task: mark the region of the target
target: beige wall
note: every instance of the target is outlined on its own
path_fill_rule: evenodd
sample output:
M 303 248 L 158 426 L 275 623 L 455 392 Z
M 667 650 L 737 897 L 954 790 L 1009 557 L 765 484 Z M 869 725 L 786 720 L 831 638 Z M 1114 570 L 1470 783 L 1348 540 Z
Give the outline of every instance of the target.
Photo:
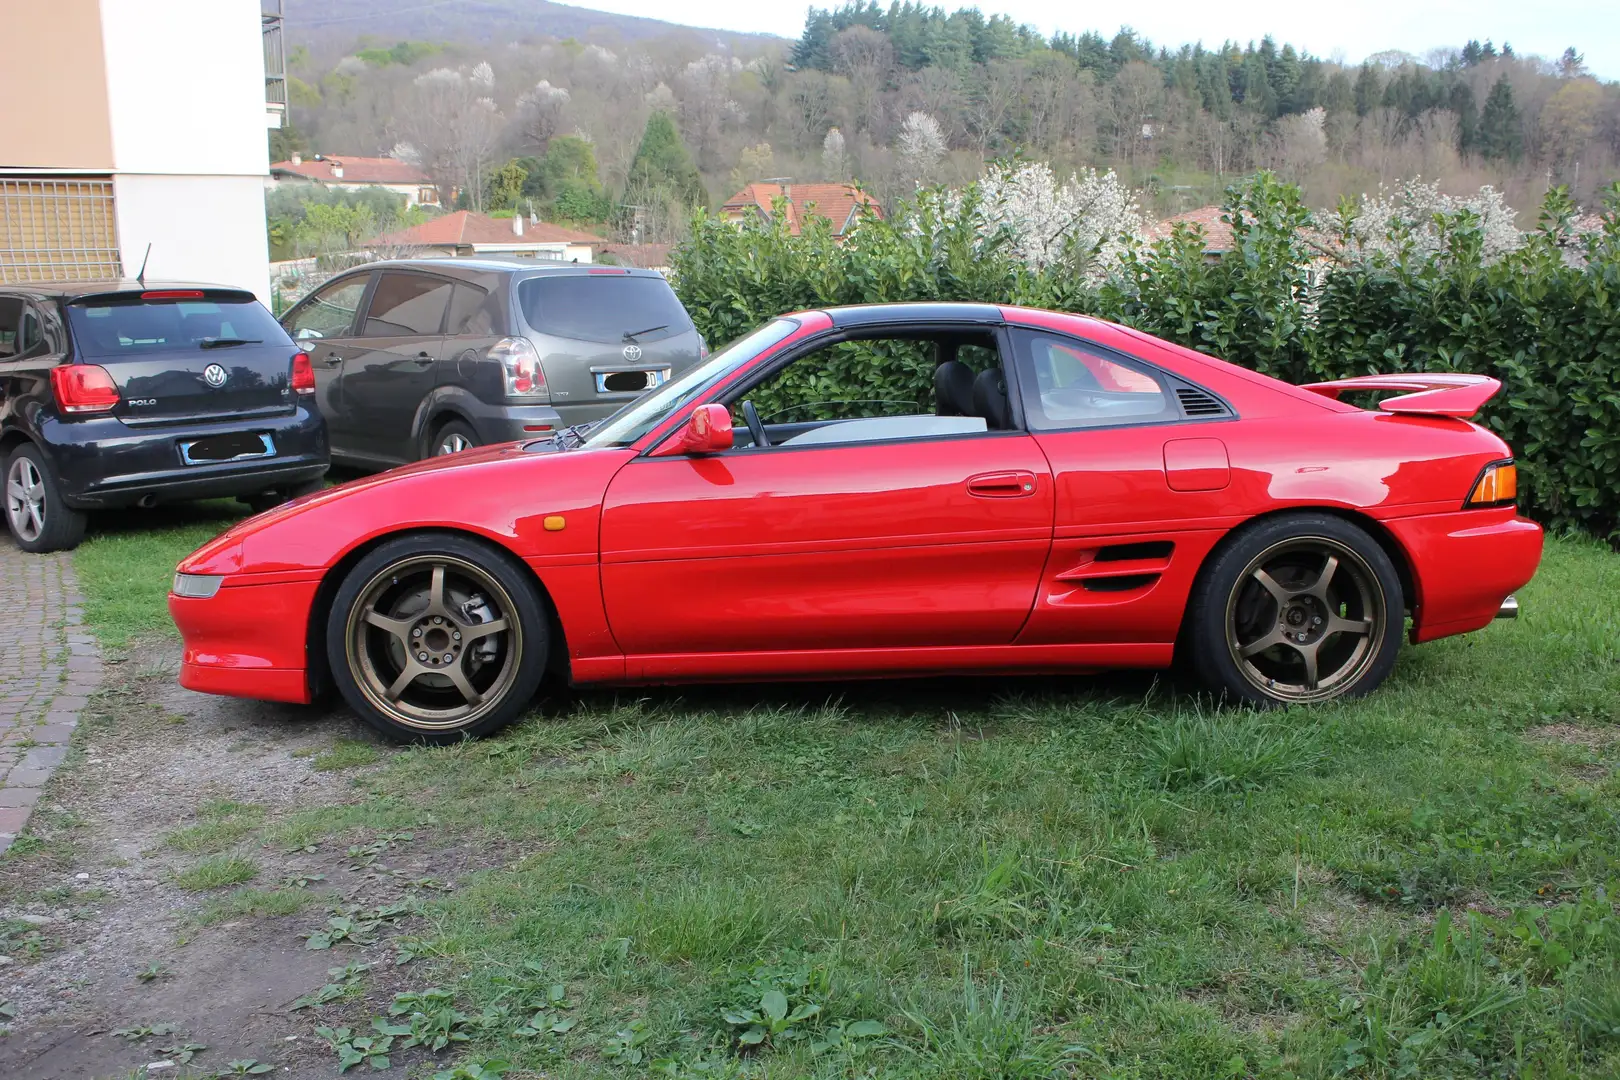
M 0 42 L 6 43 L 6 57 L 0 67 L 0 167 L 34 169 L 80 169 L 103 172 L 114 166 L 99 0 L 3 0 L 0 4 Z

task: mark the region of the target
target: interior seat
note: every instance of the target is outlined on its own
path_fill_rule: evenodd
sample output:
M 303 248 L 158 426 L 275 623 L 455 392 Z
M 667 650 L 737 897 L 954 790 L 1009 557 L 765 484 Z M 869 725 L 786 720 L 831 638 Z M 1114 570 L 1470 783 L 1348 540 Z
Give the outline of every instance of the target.
M 975 380 L 973 370 L 959 360 L 951 359 L 938 364 L 934 374 L 934 386 L 937 416 L 970 416 L 981 415 L 975 409 L 974 386 Z
M 972 381 L 973 414 L 984 418 L 990 430 L 1006 430 L 1012 427 L 1005 374 L 997 367 L 980 372 Z

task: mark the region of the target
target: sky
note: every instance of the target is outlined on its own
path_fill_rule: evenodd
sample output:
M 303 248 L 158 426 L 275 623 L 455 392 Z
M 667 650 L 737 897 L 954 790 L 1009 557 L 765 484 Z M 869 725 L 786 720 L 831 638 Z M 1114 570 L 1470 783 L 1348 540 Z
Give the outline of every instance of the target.
M 1604 79 L 1620 79 L 1620 0 L 1338 0 L 1248 0 L 1237 5 L 1200 0 L 1156 0 L 1138 5 L 1082 5 L 1066 0 L 936 0 L 948 10 L 974 5 L 987 14 L 1004 14 L 1049 34 L 1059 29 L 1077 34 L 1091 29 L 1111 38 L 1123 21 L 1157 46 L 1175 47 L 1200 41 L 1213 48 L 1229 38 L 1243 43 L 1270 34 L 1279 44 L 1290 43 L 1318 56 L 1358 63 L 1370 54 L 1391 48 L 1420 56 L 1433 47 L 1460 47 L 1469 38 L 1511 43 L 1517 53 L 1556 58 L 1571 44 L 1584 55 L 1590 71 Z M 572 0 L 579 6 L 694 25 L 799 37 L 808 6 L 747 0 Z M 839 6 L 842 0 L 830 0 L 821 6 Z

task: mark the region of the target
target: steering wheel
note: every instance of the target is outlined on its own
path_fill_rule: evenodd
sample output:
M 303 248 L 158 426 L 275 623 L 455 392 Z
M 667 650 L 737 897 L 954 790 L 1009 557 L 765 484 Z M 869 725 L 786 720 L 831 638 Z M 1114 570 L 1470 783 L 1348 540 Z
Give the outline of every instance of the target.
M 772 445 L 759 418 L 757 411 L 750 400 L 744 400 L 741 404 L 741 411 L 746 424 L 750 432 L 754 446 L 759 447 L 768 447 Z

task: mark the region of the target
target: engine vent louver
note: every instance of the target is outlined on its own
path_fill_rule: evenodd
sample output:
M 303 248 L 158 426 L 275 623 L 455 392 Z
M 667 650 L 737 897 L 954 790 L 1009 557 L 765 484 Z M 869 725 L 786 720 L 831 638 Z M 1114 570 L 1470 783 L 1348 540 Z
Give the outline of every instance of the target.
M 1229 415 L 1227 408 L 1221 401 L 1204 391 L 1196 388 L 1183 386 L 1176 389 L 1177 398 L 1185 416 L 1192 418 L 1212 417 Z

